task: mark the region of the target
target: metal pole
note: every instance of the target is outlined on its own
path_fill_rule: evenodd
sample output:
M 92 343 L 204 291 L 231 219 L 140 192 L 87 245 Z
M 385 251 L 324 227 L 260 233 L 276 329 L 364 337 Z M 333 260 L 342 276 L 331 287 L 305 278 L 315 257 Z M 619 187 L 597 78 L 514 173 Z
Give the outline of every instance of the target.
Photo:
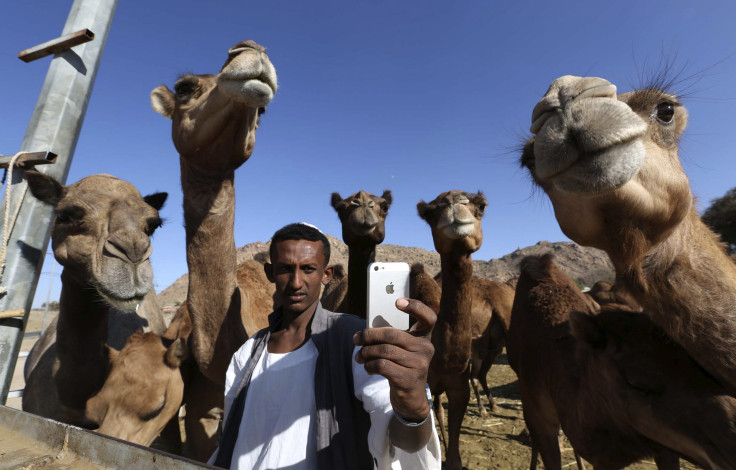
M 54 275 L 54 269 L 56 264 L 53 260 L 51 264 L 50 277 L 48 287 L 47 295 L 40 333 L 42 334 L 46 328 L 47 316 L 48 315 L 50 299 L 52 290 Z
M 65 183 L 101 58 L 117 4 L 117 0 L 74 0 L 62 34 L 69 34 L 85 28 L 95 32 L 95 40 L 55 54 L 52 60 L 20 151 L 48 150 L 58 155 L 57 164 L 45 166 L 42 171 Z M 29 195 L 23 199 L 18 218 L 8 244 L 6 266 L 1 284 L 7 287 L 8 293 L 0 299 L 0 310 L 25 309 L 23 318 L 0 319 L 0 404 L 6 401 L 25 326 L 48 245 L 53 209 Z M 12 186 L 18 186 L 23 180 L 23 171 L 13 171 Z M 15 199 L 20 191 L 14 189 Z M 13 199 L 11 209 L 17 203 Z

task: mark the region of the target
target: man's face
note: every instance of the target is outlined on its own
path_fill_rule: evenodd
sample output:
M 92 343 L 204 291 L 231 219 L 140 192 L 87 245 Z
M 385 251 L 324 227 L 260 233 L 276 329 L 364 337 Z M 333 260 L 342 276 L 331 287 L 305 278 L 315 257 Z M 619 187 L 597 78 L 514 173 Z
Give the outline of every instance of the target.
M 294 240 L 284 240 L 278 242 L 274 248 L 271 263 L 266 265 L 266 273 L 270 281 L 275 283 L 276 292 L 275 296 L 280 303 L 284 311 L 299 314 L 303 312 L 318 301 L 321 291 L 321 285 L 329 283 L 333 270 L 327 269 L 321 241 Z

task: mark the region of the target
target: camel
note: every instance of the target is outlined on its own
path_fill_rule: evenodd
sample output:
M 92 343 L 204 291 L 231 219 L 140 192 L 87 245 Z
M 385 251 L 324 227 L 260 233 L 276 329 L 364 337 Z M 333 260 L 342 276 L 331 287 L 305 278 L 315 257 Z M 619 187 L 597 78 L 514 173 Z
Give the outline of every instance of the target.
M 487 397 L 491 412 L 497 408 L 487 382 L 487 376 L 494 362 L 503 350 L 513 303 L 514 289 L 507 284 L 472 276 L 472 331 L 470 379 L 479 409 L 481 417 L 488 418 L 488 412 L 481 399 L 480 386 Z M 434 279 L 427 273 L 421 263 L 415 263 L 411 268 L 410 276 L 411 284 L 411 297 L 420 300 L 438 312 L 441 295 L 441 287 L 438 282 L 441 278 L 441 271 Z M 446 443 L 443 419 L 439 419 L 441 433 Z
M 249 336 L 268 324 L 267 317 L 273 307 L 273 287 L 264 275 L 262 265 L 258 268 L 259 274 L 238 266 L 234 238 L 234 173 L 252 154 L 260 116 L 278 88 L 276 72 L 263 47 L 248 39 L 229 48 L 227 60 L 217 75 L 201 75 L 187 74 L 177 80 L 172 91 L 162 84 L 151 92 L 151 103 L 154 110 L 172 120 L 172 140 L 179 153 L 189 275 L 189 285 L 186 302 L 193 326 L 190 344 L 198 369 L 185 390 L 187 406 L 186 422 L 193 427 L 206 423 L 199 431 L 205 437 L 191 456 L 199 460 L 206 460 L 216 446 L 214 434 L 222 414 L 225 374 L 232 355 Z M 246 283 L 239 277 L 251 275 Z
M 173 451 L 180 453 L 181 438 L 178 419 L 178 413 L 183 397 L 184 383 L 180 368 L 188 353 L 185 341 L 191 329 L 191 322 L 187 331 L 181 331 L 177 321 L 173 321 L 162 337 L 151 332 L 145 333 L 139 331 L 130 336 L 122 350 L 109 349 L 110 371 L 100 391 L 86 402 L 86 417 L 99 424 L 97 432 L 148 447 L 167 425 L 171 426 L 167 442 L 180 444 Z
M 31 351 L 24 372 L 26 383 L 22 404 L 25 411 L 81 427 L 92 428 L 104 425 L 105 432 L 115 437 L 126 438 L 103 420 L 93 420 L 85 413 L 88 400 L 101 390 L 106 383 L 114 354 L 108 345 L 121 349 L 129 336 L 139 329 L 146 329 L 154 336 L 164 334 L 165 325 L 155 298 L 150 260 L 151 250 L 150 236 L 162 224 L 158 212 L 166 200 L 166 193 L 157 193 L 143 198 L 132 185 L 109 175 L 92 175 L 66 187 L 38 171 L 28 170 L 25 174 L 32 194 L 41 201 L 56 207 L 51 235 L 52 247 L 56 260 L 63 266 L 59 314 L 44 332 Z M 126 399 L 124 390 L 112 388 L 107 394 L 109 401 Z M 148 437 L 136 443 L 148 443 Z
M 448 397 L 448 434 L 446 460 L 446 469 L 461 470 L 462 465 L 459 449 L 459 437 L 462 421 L 470 398 L 469 381 L 472 335 L 472 255 L 482 244 L 482 233 L 481 220 L 487 204 L 485 196 L 481 192 L 475 194 L 454 190 L 440 194 L 430 203 L 420 201 L 417 205 L 418 215 L 430 225 L 435 248 L 440 255 L 443 286 L 436 323 L 432 333 L 432 341 L 435 351 L 429 367 L 428 382 L 432 395 L 437 399 L 443 391 Z M 439 417 L 440 402 L 436 399 L 433 406 Z
M 342 238 L 348 247 L 349 253 L 347 283 L 347 291 L 345 296 L 339 304 L 329 304 L 333 296 L 325 296 L 321 299 L 324 307 L 333 311 L 353 314 L 362 318 L 366 318 L 367 301 L 367 268 L 370 263 L 375 261 L 376 245 L 381 243 L 385 237 L 385 220 L 392 201 L 391 191 L 387 190 L 379 197 L 362 190 L 344 199 L 335 191 L 331 196 L 331 204 L 337 213 L 342 225 Z M 328 294 L 335 289 L 326 290 Z
M 736 265 L 728 259 L 724 246 L 698 217 L 689 184 L 678 157 L 678 141 L 688 122 L 688 113 L 675 95 L 656 85 L 618 95 L 615 86 L 602 78 L 564 76 L 554 81 L 532 113 L 532 136 L 525 145 L 520 164 L 528 169 L 535 183 L 544 190 L 552 202 L 557 220 L 563 232 L 577 243 L 602 249 L 610 256 L 616 271 L 616 285 L 629 293 L 667 334 L 684 347 L 700 365 L 736 392 Z
M 682 348 L 675 344 L 643 314 L 623 305 L 609 304 L 598 313 L 599 307 L 590 297 L 583 294 L 569 277 L 557 267 L 551 255 L 527 257 L 522 262 L 507 343 L 509 363 L 518 375 L 524 415 L 532 441 L 532 470 L 540 453 L 546 470 L 561 469 L 558 433 L 562 427 L 577 454 L 601 469 L 618 469 L 652 456 L 660 470 L 679 469 L 680 455 L 708 469 L 735 468 L 736 450 L 733 445 L 736 431 L 732 424 L 736 415 L 736 398 L 729 396 L 726 388 L 699 367 Z

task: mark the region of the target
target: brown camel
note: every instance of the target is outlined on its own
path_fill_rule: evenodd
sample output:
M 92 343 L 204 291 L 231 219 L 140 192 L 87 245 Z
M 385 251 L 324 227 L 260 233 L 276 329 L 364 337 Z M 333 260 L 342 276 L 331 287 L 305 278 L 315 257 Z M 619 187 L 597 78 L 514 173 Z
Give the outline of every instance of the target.
M 488 413 L 481 399 L 480 386 L 488 399 L 491 411 L 496 410 L 496 405 L 487 383 L 487 376 L 494 362 L 503 350 L 513 303 L 514 289 L 506 284 L 473 276 L 472 285 L 472 333 L 470 379 L 481 416 L 487 419 Z M 441 295 L 441 271 L 434 279 L 427 273 L 421 263 L 415 263 L 411 268 L 411 297 L 420 300 L 438 312 Z M 441 433 L 446 443 L 443 420 L 439 419 Z M 444 412 L 440 409 L 440 416 Z
M 334 295 L 330 295 L 336 288 L 324 289 L 329 295 L 323 296 L 322 303 L 325 308 L 338 312 L 349 313 L 366 319 L 367 297 L 367 268 L 370 263 L 375 261 L 376 245 L 380 244 L 385 239 L 385 220 L 392 201 L 391 191 L 387 190 L 379 197 L 362 190 L 344 199 L 335 191 L 331 196 L 331 204 L 339 216 L 342 226 L 342 238 L 348 247 L 349 253 L 347 283 L 347 293 L 340 304 L 330 304 L 329 301 L 334 299 Z
M 184 395 L 197 395 L 185 399 L 188 404 L 186 419 L 192 427 L 205 422 L 201 435 L 207 437 L 191 456 L 199 460 L 207 459 L 216 445 L 214 433 L 222 413 L 225 373 L 232 355 L 250 335 L 267 325 L 267 316 L 272 310 L 273 287 L 266 279 L 261 265 L 259 275 L 254 275 L 252 283 L 240 283 L 234 236 L 234 173 L 252 154 L 260 116 L 278 88 L 276 73 L 263 47 L 252 41 L 243 41 L 229 48 L 227 61 L 217 75 L 184 75 L 176 81 L 173 92 L 162 84 L 151 92 L 153 110 L 172 120 L 172 139 L 180 157 L 189 280 L 187 303 L 193 326 L 191 347 L 201 375 L 195 375 L 188 384 Z M 196 402 L 198 410 L 191 409 Z
M 727 256 L 724 247 L 697 215 L 689 184 L 678 158 L 678 141 L 687 124 L 688 113 L 675 95 L 656 86 L 617 95 L 615 86 L 603 79 L 566 76 L 556 80 L 533 111 L 531 131 L 535 134 L 526 144 L 520 161 L 549 196 L 562 231 L 577 243 L 606 250 L 616 268 L 616 285 L 629 292 L 654 322 L 685 348 L 701 366 L 735 391 L 736 386 L 736 266 Z
M 430 203 L 420 201 L 417 205 L 419 216 L 430 225 L 436 250 L 440 254 L 443 286 L 436 323 L 431 336 L 435 351 L 429 367 L 428 382 L 432 394 L 437 399 L 443 391 L 448 397 L 448 423 L 449 439 L 447 440 L 446 469 L 459 470 L 462 466 L 459 450 L 459 437 L 461 425 L 470 398 L 469 381 L 472 335 L 472 253 L 478 250 L 482 242 L 481 220 L 487 204 L 485 196 L 481 193 L 474 194 L 453 190 L 441 194 Z M 433 406 L 439 417 L 440 402 L 436 399 Z
M 111 364 L 107 344 L 120 349 L 128 337 L 141 327 L 157 334 L 164 334 L 164 323 L 155 300 L 150 262 L 151 246 L 149 237 L 161 223 L 158 213 L 166 198 L 165 192 L 142 197 L 132 185 L 109 175 L 95 175 L 87 177 L 69 186 L 63 186 L 53 179 L 37 171 L 27 171 L 26 175 L 32 195 L 56 208 L 51 237 L 55 259 L 63 266 L 59 314 L 32 349 L 25 372 L 26 384 L 23 399 L 23 410 L 77 426 L 93 428 L 102 423 L 90 419 L 85 413 L 88 400 L 100 390 L 108 377 Z M 125 398 L 123 390 L 114 390 L 108 394 L 110 400 Z M 112 436 L 123 437 L 115 429 L 106 427 Z
M 732 424 L 736 415 L 736 399 L 728 395 L 727 390 L 699 367 L 684 350 L 675 344 L 644 315 L 625 306 L 610 303 L 597 315 L 598 306 L 587 296 L 583 295 L 571 279 L 557 267 L 551 254 L 540 257 L 526 257 L 522 263 L 507 342 L 509 362 L 518 375 L 524 415 L 532 440 L 532 469 L 536 467 L 537 451 L 541 454 L 545 469 L 561 469 L 558 435 L 561 426 L 577 453 L 599 469 L 619 469 L 646 457 L 653 457 L 659 469 L 679 469 L 678 455 L 707 468 L 734 468 L 736 449 L 733 445 L 736 429 Z

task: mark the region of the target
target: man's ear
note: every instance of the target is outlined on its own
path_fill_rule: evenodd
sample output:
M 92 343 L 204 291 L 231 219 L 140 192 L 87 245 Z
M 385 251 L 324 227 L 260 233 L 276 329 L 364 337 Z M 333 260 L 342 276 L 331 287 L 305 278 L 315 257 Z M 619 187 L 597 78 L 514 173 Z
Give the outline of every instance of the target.
M 275 283 L 275 280 L 273 274 L 273 266 L 271 263 L 267 262 L 265 263 L 264 264 L 264 271 L 268 279 L 271 283 Z
M 331 265 L 327 265 L 325 269 L 323 276 L 322 283 L 323 285 L 327 285 L 330 281 L 332 278 L 334 274 L 334 267 Z

